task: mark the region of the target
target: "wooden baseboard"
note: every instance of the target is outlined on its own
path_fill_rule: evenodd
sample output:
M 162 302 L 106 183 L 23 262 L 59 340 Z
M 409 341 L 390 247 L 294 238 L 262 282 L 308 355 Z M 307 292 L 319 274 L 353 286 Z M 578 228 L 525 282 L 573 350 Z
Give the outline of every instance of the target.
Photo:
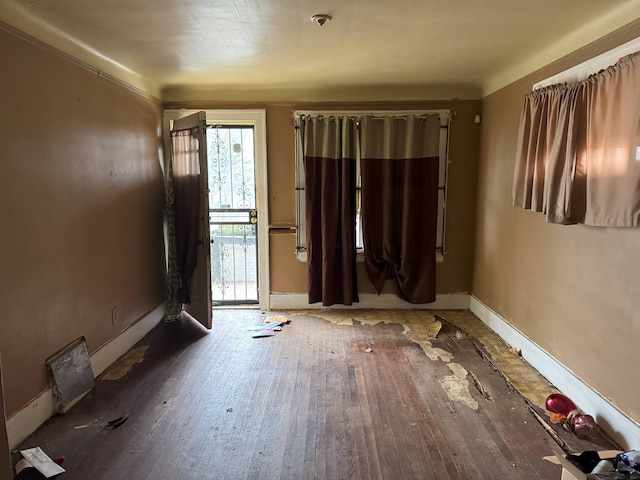
M 351 306 L 337 305 L 329 307 L 324 306 L 320 303 L 313 304 L 309 304 L 307 294 L 294 293 L 290 294 L 270 294 L 270 310 L 277 310 L 322 309 L 427 309 L 432 310 L 455 309 L 469 309 L 469 295 L 465 293 L 459 294 L 450 294 L 436 295 L 436 301 L 428 304 L 412 304 L 401 299 L 393 294 L 384 294 L 380 295 L 372 294 L 359 294 L 360 301 Z
M 91 364 L 95 378 L 123 355 L 161 321 L 165 313 L 166 306 L 164 302 L 117 336 L 90 355 Z M 47 388 L 20 410 L 7 419 L 7 432 L 10 449 L 13 449 L 53 415 L 54 409 L 53 395 L 51 388 Z
M 625 449 L 637 448 L 640 443 L 640 424 L 622 411 L 542 348 L 513 326 L 505 319 L 475 297 L 471 295 L 470 302 L 470 309 L 473 313 L 510 346 L 514 346 L 522 351 L 522 357 L 548 380 L 559 390 L 577 402 L 582 410 L 594 416 L 602 429 L 606 432 Z

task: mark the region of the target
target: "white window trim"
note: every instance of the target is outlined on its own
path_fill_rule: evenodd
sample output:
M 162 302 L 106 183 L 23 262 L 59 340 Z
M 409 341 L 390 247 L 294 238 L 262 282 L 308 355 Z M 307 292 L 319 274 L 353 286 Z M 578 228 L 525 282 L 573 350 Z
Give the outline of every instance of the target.
M 450 109 L 436 109 L 432 110 L 408 110 L 356 111 L 341 111 L 337 110 L 323 111 L 300 110 L 293 112 L 295 124 L 300 116 L 349 116 L 358 117 L 366 115 L 381 116 L 393 116 L 439 114 L 441 127 L 439 153 L 439 187 L 438 194 L 439 198 L 436 241 L 436 262 L 443 262 L 446 254 L 445 242 L 446 220 L 447 181 L 449 160 L 448 156 L 449 150 L 449 138 L 451 114 Z M 305 218 L 300 199 L 304 194 L 304 185 L 302 155 L 302 147 L 296 132 L 295 139 L 296 193 L 296 250 L 297 260 L 307 262 L 306 241 L 306 231 L 304 227 Z M 362 250 L 358 250 L 357 261 L 363 261 L 364 257 Z M 359 148 L 358 151 L 358 163 L 357 170 L 359 176 Z

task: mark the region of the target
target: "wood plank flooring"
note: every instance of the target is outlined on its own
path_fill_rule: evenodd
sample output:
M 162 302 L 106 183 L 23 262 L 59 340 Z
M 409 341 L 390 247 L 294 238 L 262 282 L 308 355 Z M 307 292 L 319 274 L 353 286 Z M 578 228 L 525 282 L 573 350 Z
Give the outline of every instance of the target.
M 523 400 L 478 353 L 469 337 L 456 335 L 456 329 L 446 325 L 430 343 L 442 356 L 433 360 L 403 332 L 400 311 L 398 323 L 340 325 L 307 314 L 291 316 L 292 322 L 274 337 L 252 339 L 246 328 L 263 323 L 266 315 L 256 310 L 215 310 L 213 330 L 208 332 L 189 320 L 160 324 L 127 355 L 96 381 L 96 388 L 65 416 L 51 419 L 19 447 L 41 446 L 51 457 L 65 457 L 63 479 L 121 480 L 260 479 L 560 479 L 560 468 L 541 458 L 552 453 L 553 441 L 529 412 Z M 107 421 L 128 414 L 128 421 L 115 430 L 108 427 Z

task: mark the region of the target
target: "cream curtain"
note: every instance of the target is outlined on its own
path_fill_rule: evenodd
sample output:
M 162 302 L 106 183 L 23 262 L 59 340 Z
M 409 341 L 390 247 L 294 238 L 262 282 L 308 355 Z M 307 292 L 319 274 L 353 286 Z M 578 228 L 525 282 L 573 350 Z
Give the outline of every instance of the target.
M 513 185 L 513 205 L 545 214 L 549 223 L 570 224 L 580 223 L 596 226 L 640 226 L 640 52 L 623 58 L 613 66 L 593 75 L 583 82 L 550 86 L 526 95 L 521 117 Z

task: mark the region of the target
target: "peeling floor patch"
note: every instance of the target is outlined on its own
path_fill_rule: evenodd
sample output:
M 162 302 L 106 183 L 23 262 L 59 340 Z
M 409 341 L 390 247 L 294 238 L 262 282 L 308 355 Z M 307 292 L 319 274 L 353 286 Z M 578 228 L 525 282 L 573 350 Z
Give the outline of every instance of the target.
M 441 316 L 448 322 L 463 330 L 484 348 L 489 359 L 514 388 L 530 402 L 544 410 L 546 397 L 550 394 L 557 391 L 544 377 L 523 360 L 521 356 L 511 352 L 506 344 L 482 322 L 469 311 L 434 311 L 434 313 Z
M 330 311 L 307 310 L 290 312 L 289 316 L 300 315 L 317 317 L 337 325 L 352 326 L 355 320 L 363 325 L 368 325 L 372 326 L 380 323 L 389 324 L 398 324 L 402 326 L 404 335 L 422 348 L 425 354 L 433 361 L 440 359 L 446 363 L 450 362 L 453 358 L 451 353 L 439 348 L 433 347 L 430 340 L 436 338 L 442 327 L 442 323 L 429 312 L 422 310 L 361 310 L 348 312 L 344 311 Z
M 289 315 L 298 315 L 311 316 L 323 319 L 337 325 L 353 325 L 354 320 L 364 325 L 375 325 L 379 323 L 402 325 L 404 335 L 412 341 L 420 346 L 428 358 L 433 361 L 441 360 L 447 364 L 454 374 L 438 380 L 450 399 L 464 404 L 477 411 L 478 405 L 471 395 L 469 388 L 469 383 L 466 379 L 468 372 L 460 365 L 456 363 L 451 363 L 454 357 L 452 353 L 432 345 L 431 340 L 436 338 L 442 327 L 442 323 L 429 312 L 422 310 L 363 310 L 355 312 L 335 311 L 297 311 Z
M 138 347 L 131 350 L 112 365 L 99 379 L 112 381 L 117 380 L 125 376 L 135 364 L 144 362 L 144 355 L 149 346 L 143 346 Z
M 446 393 L 450 400 L 458 402 L 463 404 L 474 410 L 477 410 L 479 406 L 476 400 L 472 397 L 469 389 L 470 385 L 467 379 L 468 371 L 458 363 L 452 363 L 447 364 L 448 368 L 452 371 L 453 375 L 450 375 L 437 379 Z

